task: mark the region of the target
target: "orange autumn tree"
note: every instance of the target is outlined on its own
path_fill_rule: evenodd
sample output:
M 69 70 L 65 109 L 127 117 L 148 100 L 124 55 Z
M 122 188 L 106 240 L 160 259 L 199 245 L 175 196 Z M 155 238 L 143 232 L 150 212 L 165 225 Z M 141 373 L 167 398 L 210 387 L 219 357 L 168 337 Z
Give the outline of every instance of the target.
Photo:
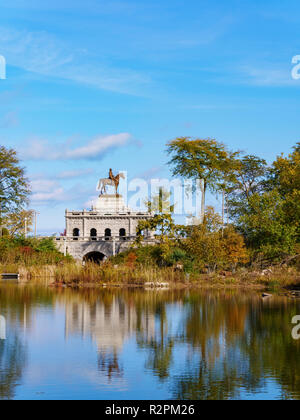
M 222 246 L 224 247 L 225 261 L 231 268 L 234 272 L 238 264 L 246 264 L 249 260 L 249 254 L 246 247 L 243 236 L 236 231 L 233 226 L 229 226 L 224 230 L 222 240 Z
M 230 226 L 223 230 L 222 227 L 222 219 L 220 215 L 214 211 L 213 207 L 208 207 L 206 210 L 203 224 L 194 226 L 189 237 L 185 241 L 185 246 L 187 250 L 194 258 L 195 263 L 199 270 L 203 271 L 205 269 L 210 273 L 220 269 L 228 268 L 235 270 L 238 264 L 248 262 L 248 256 L 244 241 L 243 236 L 236 232 L 234 228 Z
M 221 233 L 222 227 L 222 220 L 219 214 L 216 213 L 212 207 L 208 207 L 206 210 L 204 219 L 202 224 L 197 225 L 192 228 L 190 236 L 186 239 L 185 244 L 186 249 L 193 257 L 195 263 L 199 270 L 207 269 L 209 273 L 214 272 L 218 267 L 223 266 L 224 256 L 224 249 L 222 245 L 222 237 Z

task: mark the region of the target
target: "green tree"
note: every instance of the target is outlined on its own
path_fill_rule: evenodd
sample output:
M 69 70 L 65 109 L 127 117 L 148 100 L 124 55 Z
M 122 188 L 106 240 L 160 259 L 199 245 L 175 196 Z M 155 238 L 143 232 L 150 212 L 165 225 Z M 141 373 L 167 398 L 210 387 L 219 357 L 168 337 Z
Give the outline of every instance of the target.
M 151 231 L 152 232 L 156 231 L 158 235 L 161 242 L 165 241 L 167 237 L 173 237 L 175 232 L 176 226 L 173 219 L 172 214 L 174 211 L 174 206 L 170 204 L 170 193 L 165 191 L 161 188 L 158 195 L 153 196 L 150 200 L 146 203 L 149 211 L 155 215 L 150 219 L 141 221 L 138 226 L 138 232 L 141 234 L 146 231 L 147 232 Z
M 269 169 L 265 161 L 255 156 L 246 156 L 240 160 L 239 164 L 235 171 L 234 180 L 229 187 L 229 204 L 230 216 L 235 222 L 239 230 L 244 236 L 247 244 L 251 249 L 253 257 L 261 256 L 272 259 L 277 259 L 296 252 L 296 243 L 299 242 L 300 231 L 300 154 L 299 143 L 288 157 L 280 155 Z
M 28 202 L 30 191 L 29 182 L 25 175 L 25 171 L 23 167 L 21 167 L 16 151 L 12 149 L 8 149 L 3 146 L 0 146 L 0 195 L 1 217 L 6 214 L 20 211 Z
M 14 212 L 15 213 L 10 213 L 6 216 L 4 220 L 4 224 L 10 235 L 14 236 L 15 235 L 24 235 L 25 231 L 25 224 L 27 233 L 31 232 L 33 223 L 34 213 L 32 210 L 23 210 L 22 208 L 22 210 Z
M 300 143 L 297 143 L 293 151 L 289 156 L 285 157 L 283 155 L 279 156 L 273 164 L 270 171 L 269 188 L 277 190 L 283 202 L 283 208 L 285 215 L 285 223 L 297 227 L 297 241 L 300 242 Z
M 283 257 L 294 253 L 295 249 L 297 234 L 297 226 L 286 223 L 285 201 L 280 196 L 278 191 L 275 188 L 273 191 L 267 192 L 261 195 L 257 193 L 253 194 L 249 199 L 249 205 L 244 212 L 237 220 L 239 229 L 245 236 L 247 245 L 252 249 L 254 256 L 261 254 L 270 259 Z
M 169 162 L 174 176 L 180 175 L 180 176 L 196 180 L 201 180 L 202 197 L 201 212 L 201 222 L 203 222 L 205 210 L 205 198 L 207 190 L 214 192 L 221 190 L 228 180 L 228 178 L 232 172 L 232 168 L 235 163 L 235 158 L 238 152 L 234 153 L 229 152 L 223 144 L 213 139 L 193 139 L 186 137 L 181 137 L 171 141 L 167 145 L 167 152 L 171 158 Z
M 170 192 L 167 191 L 162 188 L 160 188 L 158 194 L 153 196 L 146 204 L 148 208 L 148 211 L 157 214 L 161 214 L 165 213 L 168 214 L 172 214 L 174 211 L 174 205 L 171 205 L 171 196 Z
M 199 270 L 203 270 L 206 266 L 209 272 L 214 272 L 218 266 L 222 265 L 225 256 L 223 247 L 222 246 L 222 237 L 221 233 L 222 223 L 221 217 L 215 213 L 213 208 L 209 207 L 206 211 L 203 223 L 194 227 L 191 231 L 190 236 L 186 239 L 185 244 L 186 250 L 195 258 L 195 263 Z
M 233 170 L 231 179 L 227 186 L 227 203 L 230 216 L 234 219 L 244 213 L 248 205 L 251 196 L 256 193 L 262 193 L 266 187 L 266 179 L 268 172 L 267 164 L 265 160 L 253 155 L 247 155 L 241 159 L 237 159 Z
M 228 268 L 235 270 L 239 263 L 245 263 L 249 260 L 243 236 L 237 232 L 232 226 L 228 226 L 224 231 L 222 228 L 222 219 L 220 215 L 214 211 L 213 207 L 207 207 L 205 215 L 204 222 L 200 225 L 195 226 L 191 231 L 190 236 L 186 239 L 184 243 L 189 255 L 193 257 L 195 261 L 195 265 L 201 270 L 207 268 L 210 273 L 221 268 Z

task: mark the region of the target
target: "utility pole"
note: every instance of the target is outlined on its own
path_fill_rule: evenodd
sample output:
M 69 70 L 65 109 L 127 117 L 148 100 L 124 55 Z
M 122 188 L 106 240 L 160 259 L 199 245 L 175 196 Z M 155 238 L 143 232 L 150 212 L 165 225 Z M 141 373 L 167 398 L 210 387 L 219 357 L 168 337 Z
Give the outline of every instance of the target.
M 226 197 L 226 209 L 227 221 L 227 225 L 229 225 L 229 211 L 228 200 Z
M 27 217 L 25 217 L 25 230 L 24 228 L 25 239 L 27 236 Z

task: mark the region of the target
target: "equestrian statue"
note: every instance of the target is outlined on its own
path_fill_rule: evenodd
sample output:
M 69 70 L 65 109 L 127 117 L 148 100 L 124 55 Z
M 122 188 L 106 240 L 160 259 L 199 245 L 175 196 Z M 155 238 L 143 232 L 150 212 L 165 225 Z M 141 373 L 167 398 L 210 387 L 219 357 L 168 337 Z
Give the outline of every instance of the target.
M 112 169 L 110 169 L 109 172 L 109 177 L 107 178 L 100 179 L 98 185 L 98 191 L 100 191 L 100 195 L 102 195 L 106 193 L 106 190 L 107 186 L 113 186 L 115 187 L 116 195 L 118 195 L 118 189 L 120 182 L 120 178 L 125 179 L 125 178 L 124 174 L 121 173 L 115 176 L 114 175 Z

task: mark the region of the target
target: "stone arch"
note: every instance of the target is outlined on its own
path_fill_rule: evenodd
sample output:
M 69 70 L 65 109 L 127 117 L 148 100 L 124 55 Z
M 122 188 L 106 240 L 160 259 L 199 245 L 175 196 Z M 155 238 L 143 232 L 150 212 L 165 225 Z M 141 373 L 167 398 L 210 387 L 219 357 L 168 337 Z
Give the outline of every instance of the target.
M 107 228 L 106 230 L 105 228 L 105 238 L 106 240 L 110 240 L 110 239 L 112 235 L 111 229 Z
M 93 227 L 90 231 L 90 234 L 91 240 L 95 240 L 93 241 L 97 240 L 97 230 L 94 228 Z
M 119 236 L 121 240 L 126 240 L 126 230 L 125 228 L 121 228 L 119 231 Z
M 78 238 L 80 235 L 80 230 L 78 228 L 74 228 L 73 231 L 73 240 L 78 240 Z
M 99 264 L 104 261 L 107 257 L 102 253 L 98 251 L 94 251 L 87 253 L 83 258 L 84 262 L 93 262 Z

